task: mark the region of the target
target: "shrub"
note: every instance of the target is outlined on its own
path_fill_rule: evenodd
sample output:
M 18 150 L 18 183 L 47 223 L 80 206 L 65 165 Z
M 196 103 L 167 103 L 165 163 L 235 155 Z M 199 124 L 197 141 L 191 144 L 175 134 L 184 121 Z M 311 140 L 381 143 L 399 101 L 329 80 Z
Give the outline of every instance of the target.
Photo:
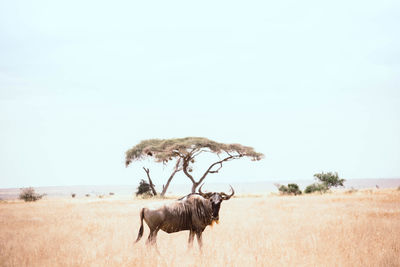
M 75 198 L 76 196 L 75 192 L 74 194 L 73 192 L 71 195 L 72 198 Z
M 283 185 L 280 185 L 278 189 L 279 190 L 281 194 L 285 194 L 292 195 L 290 194 L 299 195 L 302 193 L 297 184 L 288 184 L 287 186 Z
M 314 174 L 314 177 L 325 185 L 328 189 L 332 187 L 343 186 L 344 186 L 343 184 L 345 180 L 346 179 L 340 179 L 338 173 L 336 172 L 334 173 L 330 172 L 326 173 L 323 172 L 321 173 Z
M 136 196 L 137 196 L 141 195 L 145 197 L 152 197 L 153 195 L 151 188 L 149 183 L 142 179 L 140 182 L 139 186 L 137 187 Z
M 109 192 L 109 195 L 112 196 L 115 194 L 113 192 Z
M 328 188 L 325 184 L 315 183 L 306 187 L 306 188 L 303 192 L 307 194 L 315 192 L 325 193 L 328 189 Z
M 26 201 L 24 202 L 36 201 L 41 199 L 46 194 L 37 194 L 34 189 L 35 188 L 29 187 L 27 188 L 22 188 L 20 193 L 19 195 L 19 199 Z
M 288 192 L 288 190 L 287 186 L 278 184 L 276 185 L 278 189 L 278 191 L 282 194 L 284 194 Z
M 302 194 L 302 191 L 300 190 L 298 185 L 296 184 L 288 184 L 288 186 L 289 192 L 295 194 L 293 195 L 298 195 Z
M 314 176 L 319 183 L 315 183 L 311 185 L 307 186 L 304 192 L 306 193 L 310 193 L 317 192 L 324 193 L 328 191 L 331 187 L 344 186 L 343 184 L 345 181 L 345 179 L 340 179 L 338 174 L 337 172 L 333 173 L 331 172 L 325 173 L 324 172 L 320 173 L 314 174 Z

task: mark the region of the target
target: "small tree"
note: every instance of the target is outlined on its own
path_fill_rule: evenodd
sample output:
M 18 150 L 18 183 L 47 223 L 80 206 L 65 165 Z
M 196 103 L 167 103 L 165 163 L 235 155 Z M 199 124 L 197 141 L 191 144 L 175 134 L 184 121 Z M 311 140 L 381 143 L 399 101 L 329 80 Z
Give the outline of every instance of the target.
M 276 184 L 277 187 L 279 192 L 282 194 L 287 194 L 288 190 L 288 187 L 284 185 Z
M 19 199 L 23 200 L 26 202 L 36 201 L 41 199 L 46 194 L 37 194 L 32 186 L 27 188 L 21 188 L 21 193 L 20 191 Z
M 141 195 L 150 197 L 153 196 L 152 190 L 150 184 L 145 181 L 146 180 L 141 179 L 139 186 L 137 188 L 136 196 L 137 196 Z
M 314 177 L 325 185 L 328 189 L 332 187 L 343 186 L 344 186 L 343 184 L 345 180 L 346 179 L 340 179 L 338 174 L 337 172 L 333 173 L 331 172 L 325 173 L 324 172 L 320 173 L 314 174 Z
M 288 184 L 287 186 L 283 185 L 280 185 L 278 189 L 279 190 L 281 194 L 285 194 L 292 195 L 290 194 L 298 195 L 302 194 L 301 190 L 300 190 L 298 185 L 296 184 Z
M 343 184 L 345 181 L 345 179 L 340 179 L 338 174 L 337 172 L 333 173 L 331 172 L 325 173 L 324 172 L 320 173 L 314 174 L 315 179 L 319 182 L 311 185 L 307 186 L 304 192 L 307 193 L 317 192 L 324 193 L 328 191 L 331 187 L 343 186 Z

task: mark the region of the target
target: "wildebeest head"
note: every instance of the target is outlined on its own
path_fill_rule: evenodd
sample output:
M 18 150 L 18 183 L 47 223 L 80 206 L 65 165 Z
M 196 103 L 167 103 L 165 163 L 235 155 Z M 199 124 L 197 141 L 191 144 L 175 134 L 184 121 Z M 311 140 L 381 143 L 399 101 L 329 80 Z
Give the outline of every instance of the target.
M 221 204 L 223 200 L 228 200 L 234 195 L 234 191 L 231 185 L 230 187 L 232 192 L 229 196 L 223 192 L 218 193 L 216 192 L 210 192 L 202 193 L 201 189 L 203 185 L 201 185 L 199 189 L 199 194 L 210 201 L 212 208 L 212 220 L 217 222 L 218 224 L 219 216 L 219 212 Z

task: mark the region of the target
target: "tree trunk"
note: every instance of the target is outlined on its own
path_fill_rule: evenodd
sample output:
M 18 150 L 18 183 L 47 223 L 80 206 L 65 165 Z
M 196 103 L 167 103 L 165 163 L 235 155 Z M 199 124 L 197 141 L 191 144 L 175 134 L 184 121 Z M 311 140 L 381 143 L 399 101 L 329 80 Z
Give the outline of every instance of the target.
M 163 189 L 160 195 L 162 196 L 160 197 L 164 197 L 166 193 L 170 183 L 172 180 L 177 171 L 174 171 L 171 175 L 167 181 L 166 185 L 163 186 Z
M 196 189 L 199 185 L 199 183 L 193 183 L 192 188 L 192 192 L 190 193 L 196 193 Z
M 150 177 L 150 170 L 147 168 L 143 167 L 143 168 L 145 171 L 147 175 L 149 182 L 150 187 L 154 196 L 158 195 L 157 194 L 156 189 L 155 191 L 155 187 Z
M 164 197 L 166 193 L 170 183 L 171 182 L 173 178 L 176 173 L 182 170 L 182 167 L 180 167 L 181 158 L 178 158 L 178 159 L 175 165 L 175 168 L 171 175 L 167 181 L 166 185 L 164 186 L 163 184 L 163 189 L 161 193 L 161 197 Z

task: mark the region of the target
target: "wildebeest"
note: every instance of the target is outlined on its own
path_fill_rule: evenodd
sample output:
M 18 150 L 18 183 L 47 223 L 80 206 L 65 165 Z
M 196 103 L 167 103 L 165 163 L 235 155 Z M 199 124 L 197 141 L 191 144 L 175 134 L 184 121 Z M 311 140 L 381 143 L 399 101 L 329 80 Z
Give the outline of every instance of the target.
M 230 199 L 234 194 L 234 190 L 231 185 L 232 194 L 228 195 L 222 192 L 220 193 L 214 192 L 202 193 L 200 185 L 199 193 L 193 193 L 186 196 L 171 203 L 160 203 L 160 204 L 142 208 L 140 215 L 141 224 L 136 242 L 140 240 L 143 234 L 143 218 L 150 229 L 150 233 L 147 240 L 146 244 L 156 244 L 156 238 L 157 234 L 160 229 L 168 233 L 172 233 L 186 230 L 190 230 L 188 242 L 190 248 L 192 245 L 195 233 L 196 235 L 200 249 L 202 246 L 202 233 L 206 227 L 214 222 L 218 223 L 220 206 L 222 201 Z

